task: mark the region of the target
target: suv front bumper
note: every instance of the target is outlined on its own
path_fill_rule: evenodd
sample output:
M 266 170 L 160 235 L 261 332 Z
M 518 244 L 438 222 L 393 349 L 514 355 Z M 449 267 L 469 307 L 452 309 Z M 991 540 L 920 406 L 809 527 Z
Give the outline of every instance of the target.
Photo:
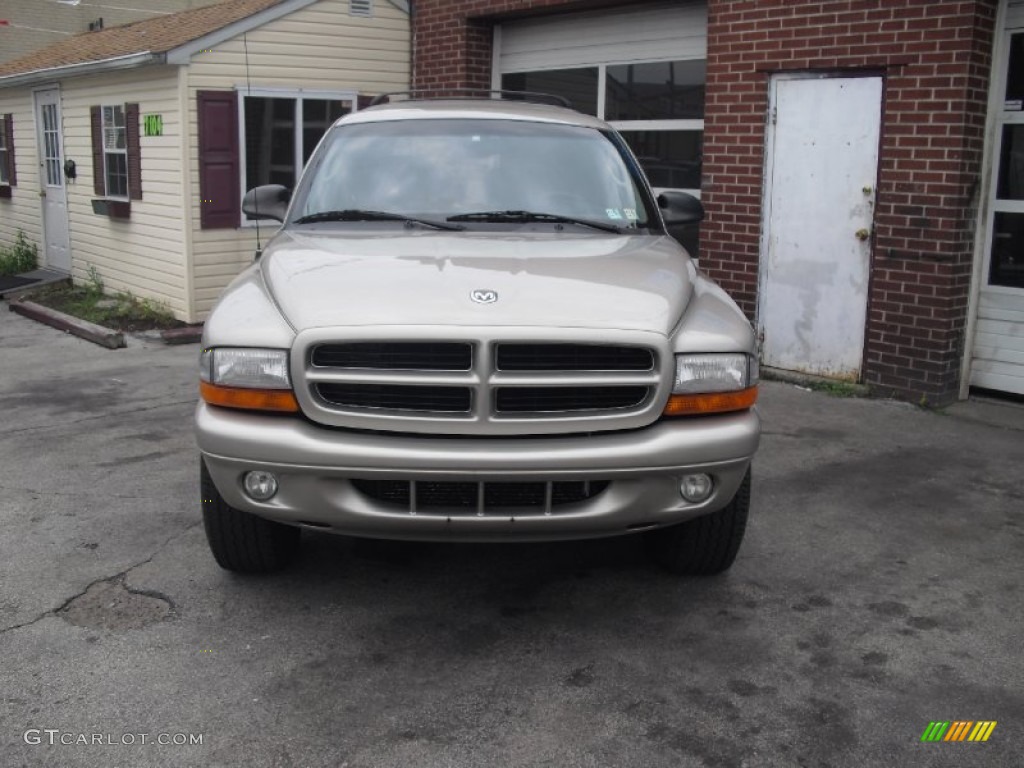
M 644 429 L 569 437 L 449 438 L 348 431 L 317 426 L 300 417 L 264 415 L 199 404 L 196 415 L 197 438 L 203 459 L 220 494 L 233 507 L 272 520 L 357 536 L 408 540 L 516 541 L 572 539 L 618 535 L 676 523 L 721 509 L 729 503 L 743 479 L 759 441 L 760 421 L 756 410 L 722 415 L 664 420 Z M 511 509 L 480 515 L 433 509 L 411 513 L 366 497 L 351 484 L 350 480 L 482 481 L 611 481 L 607 489 L 591 499 L 557 508 L 550 514 Z M 246 472 L 258 469 L 274 473 L 279 483 L 277 495 L 265 502 L 256 502 L 243 492 L 242 478 Z M 703 472 L 714 479 L 714 489 L 708 500 L 695 504 L 683 500 L 678 489 L 682 475 Z

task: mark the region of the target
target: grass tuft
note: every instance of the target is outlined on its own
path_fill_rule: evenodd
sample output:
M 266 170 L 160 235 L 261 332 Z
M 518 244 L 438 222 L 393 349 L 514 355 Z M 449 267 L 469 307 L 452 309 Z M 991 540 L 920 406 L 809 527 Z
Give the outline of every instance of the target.
M 38 249 L 37 245 L 28 241 L 23 231 L 19 230 L 14 244 L 9 247 L 0 246 L 0 275 L 16 275 L 34 270 L 38 267 Z

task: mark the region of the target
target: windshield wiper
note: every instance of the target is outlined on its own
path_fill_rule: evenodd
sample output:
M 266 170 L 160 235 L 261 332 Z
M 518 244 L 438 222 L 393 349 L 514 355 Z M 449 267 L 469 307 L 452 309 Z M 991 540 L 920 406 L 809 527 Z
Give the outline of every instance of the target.
M 523 223 L 533 222 L 567 223 L 585 226 L 604 231 L 620 234 L 624 232 L 623 228 L 610 223 L 556 214 L 536 212 L 521 210 L 507 210 L 503 211 L 490 211 L 461 214 L 448 217 L 447 221 L 451 222 L 462 221 L 492 222 L 496 223 L 507 222 Z
M 380 211 L 355 209 L 324 211 L 306 215 L 294 220 L 295 224 L 302 224 L 324 222 L 388 221 L 399 221 L 408 225 L 417 224 L 441 230 L 458 231 L 466 229 L 464 227 L 434 220 L 412 217 L 404 214 Z

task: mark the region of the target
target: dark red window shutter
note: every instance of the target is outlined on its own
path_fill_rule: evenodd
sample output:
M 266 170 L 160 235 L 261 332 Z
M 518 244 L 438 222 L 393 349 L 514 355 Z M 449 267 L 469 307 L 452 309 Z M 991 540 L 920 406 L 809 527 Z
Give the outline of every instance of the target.
M 199 91 L 197 95 L 199 147 L 199 165 L 201 229 L 236 228 L 240 225 L 241 206 L 238 134 L 237 94 L 233 91 Z
M 15 187 L 17 183 L 14 149 L 13 115 L 9 113 L 4 115 L 4 123 L 6 154 L 6 159 L 8 184 Z
M 102 110 L 100 106 L 91 106 L 90 111 L 91 133 L 93 163 L 94 193 L 99 196 L 105 196 L 105 178 L 103 152 L 102 117 Z
M 130 200 L 142 200 L 141 152 L 140 145 L 139 104 L 125 104 L 125 111 L 127 168 L 128 176 L 127 181 Z

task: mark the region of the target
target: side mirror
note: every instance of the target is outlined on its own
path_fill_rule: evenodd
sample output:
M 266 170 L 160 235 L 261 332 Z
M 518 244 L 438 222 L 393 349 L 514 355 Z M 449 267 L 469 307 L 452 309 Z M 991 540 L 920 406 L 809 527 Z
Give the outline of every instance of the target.
M 262 219 L 267 218 L 283 222 L 291 196 L 291 191 L 282 185 L 263 185 L 247 191 L 242 201 L 242 210 L 248 219 Z
M 695 224 L 701 222 L 705 216 L 705 212 L 701 202 L 695 197 L 687 193 L 676 191 L 666 191 L 658 195 L 657 202 L 661 210 L 666 227 L 671 228 L 689 224 Z

